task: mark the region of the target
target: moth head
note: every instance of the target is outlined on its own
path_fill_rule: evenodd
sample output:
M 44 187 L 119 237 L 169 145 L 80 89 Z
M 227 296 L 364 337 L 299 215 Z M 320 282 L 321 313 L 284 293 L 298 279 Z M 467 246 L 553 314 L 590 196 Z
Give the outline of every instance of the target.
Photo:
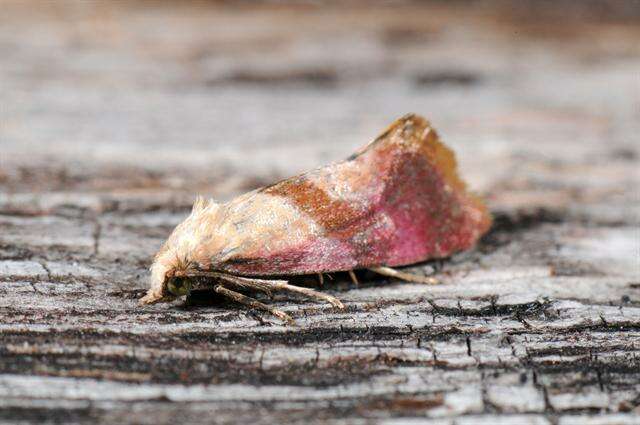
M 203 237 L 211 233 L 210 227 L 219 206 L 212 201 L 208 201 L 198 198 L 189 217 L 176 227 L 156 256 L 151 267 L 150 287 L 147 293 L 140 301 L 140 305 L 171 301 L 178 297 L 189 293 L 193 285 L 193 278 L 188 276 L 202 265 L 199 260 L 204 260 L 202 252 Z
M 194 284 L 193 277 L 187 275 L 194 266 L 178 261 L 168 263 L 164 262 L 160 259 L 156 259 L 151 268 L 151 272 L 150 287 L 147 293 L 140 301 L 140 305 L 172 301 L 181 296 L 189 294 Z

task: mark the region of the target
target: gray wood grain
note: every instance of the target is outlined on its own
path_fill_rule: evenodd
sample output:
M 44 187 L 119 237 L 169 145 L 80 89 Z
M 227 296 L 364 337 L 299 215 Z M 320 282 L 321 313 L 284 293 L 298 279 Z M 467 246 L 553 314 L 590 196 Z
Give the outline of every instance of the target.
M 638 134 L 640 130 L 640 35 L 637 2 L 606 2 L 606 11 L 588 2 L 540 6 L 533 2 L 466 2 L 332 8 L 204 3 L 63 2 L 37 3 L 14 1 L 3 3 L 0 31 L 0 422 L 41 423 L 312 423 L 555 424 L 635 424 L 640 422 L 640 185 Z M 185 217 L 197 193 L 224 199 L 297 172 L 348 156 L 399 116 L 412 111 L 427 116 L 458 155 L 461 171 L 472 188 L 485 196 L 495 216 L 495 226 L 474 251 L 407 269 L 436 274 L 444 284 L 432 287 L 403 283 L 361 272 L 359 288 L 339 273 L 326 280 L 324 290 L 344 300 L 347 311 L 280 295 L 272 303 L 297 319 L 298 327 L 286 327 L 271 317 L 246 311 L 203 292 L 190 301 L 138 309 L 151 258 L 171 229 Z M 316 287 L 315 279 L 299 278 L 295 283 Z

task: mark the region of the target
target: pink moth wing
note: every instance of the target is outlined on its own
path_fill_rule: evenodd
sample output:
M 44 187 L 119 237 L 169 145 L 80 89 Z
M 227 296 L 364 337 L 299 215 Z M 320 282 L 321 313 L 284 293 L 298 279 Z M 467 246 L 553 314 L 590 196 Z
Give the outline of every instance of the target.
M 450 255 L 473 246 L 490 227 L 491 219 L 486 207 L 478 198 L 467 192 L 463 181 L 458 177 L 453 153 L 439 141 L 436 133 L 425 119 L 415 115 L 408 115 L 393 123 L 384 133 L 356 154 L 344 161 L 326 166 L 277 183 L 242 196 L 222 206 L 216 217 L 218 223 L 233 223 L 234 235 L 231 246 L 221 246 L 208 262 L 207 268 L 237 275 L 282 275 L 342 271 L 380 266 L 401 266 Z

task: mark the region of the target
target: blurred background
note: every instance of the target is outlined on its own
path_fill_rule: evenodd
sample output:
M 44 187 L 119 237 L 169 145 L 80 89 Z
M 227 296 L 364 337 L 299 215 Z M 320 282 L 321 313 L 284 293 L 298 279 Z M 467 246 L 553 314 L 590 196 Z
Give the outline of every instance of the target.
M 567 204 L 566 190 L 553 196 L 559 177 L 576 192 L 617 187 L 617 197 L 637 162 L 640 123 L 640 1 L 428 1 L 350 2 L 114 1 L 51 1 L 3 0 L 0 18 L 0 187 L 5 195 L 29 191 L 50 194 L 38 200 L 46 209 L 61 201 L 51 192 L 109 194 L 119 190 L 118 200 L 159 195 L 185 207 L 197 191 L 223 198 L 278 178 L 348 156 L 404 113 L 415 112 L 428 118 L 457 153 L 471 187 L 492 197 L 493 206 L 525 204 L 542 189 L 546 195 L 535 202 Z M 4 196 L 4 208 L 23 207 L 33 199 Z

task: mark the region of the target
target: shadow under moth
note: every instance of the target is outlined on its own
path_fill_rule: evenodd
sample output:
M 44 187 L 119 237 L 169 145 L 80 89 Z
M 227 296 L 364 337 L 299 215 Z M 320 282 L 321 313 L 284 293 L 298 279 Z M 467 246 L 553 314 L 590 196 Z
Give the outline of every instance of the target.
M 189 293 L 196 282 L 203 281 L 218 294 L 251 308 L 267 311 L 285 321 L 294 322 L 287 314 L 244 294 L 256 291 L 269 294 L 282 291 L 328 302 L 339 309 L 344 305 L 335 297 L 312 289 L 289 284 L 282 276 L 317 274 L 322 281 L 323 273 L 349 272 L 354 280 L 353 270 L 366 269 L 402 280 L 425 283 L 437 283 L 434 278 L 401 272 L 393 268 L 444 257 L 471 247 L 490 228 L 491 218 L 483 202 L 467 191 L 464 183 L 458 176 L 453 152 L 440 142 L 435 131 L 425 119 L 411 113 L 396 121 L 377 138 L 346 160 L 325 166 L 250 192 L 222 204 L 198 197 L 189 216 L 177 226 L 157 254 L 151 267 L 150 288 L 139 304 L 149 304 L 171 300 Z

